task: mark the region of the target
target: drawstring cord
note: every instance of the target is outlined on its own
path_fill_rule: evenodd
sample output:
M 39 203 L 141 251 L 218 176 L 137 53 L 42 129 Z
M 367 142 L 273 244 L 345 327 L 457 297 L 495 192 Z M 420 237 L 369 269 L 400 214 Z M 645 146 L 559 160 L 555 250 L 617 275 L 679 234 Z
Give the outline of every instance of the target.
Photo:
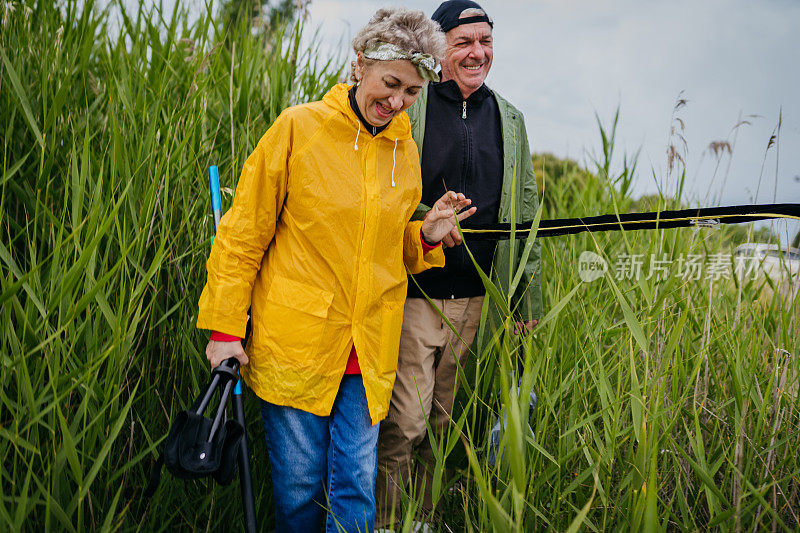
M 358 139 L 360 134 L 361 124 L 360 120 L 356 122 L 358 122 L 358 129 L 357 134 L 354 145 L 354 151 L 358 151 L 359 148 L 357 144 Z
M 394 172 L 395 172 L 396 160 L 396 152 L 398 141 L 398 139 L 395 139 L 394 147 L 393 152 L 393 164 L 391 176 L 391 181 L 392 187 L 395 187 Z

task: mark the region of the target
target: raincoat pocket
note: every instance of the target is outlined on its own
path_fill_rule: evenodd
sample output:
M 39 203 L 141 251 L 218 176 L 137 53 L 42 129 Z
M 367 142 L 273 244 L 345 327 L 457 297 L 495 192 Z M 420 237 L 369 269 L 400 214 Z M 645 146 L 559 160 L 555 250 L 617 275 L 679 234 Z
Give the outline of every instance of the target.
M 266 297 L 264 318 L 265 330 L 265 344 L 272 353 L 278 355 L 281 361 L 297 368 L 313 366 L 319 363 L 316 358 L 327 320 L 328 311 L 334 296 L 332 292 L 280 276 L 275 276 Z
M 381 339 L 379 363 L 379 368 L 381 372 L 392 372 L 396 371 L 398 358 L 400 337 L 402 328 L 404 301 L 388 301 L 383 303 L 381 313 Z

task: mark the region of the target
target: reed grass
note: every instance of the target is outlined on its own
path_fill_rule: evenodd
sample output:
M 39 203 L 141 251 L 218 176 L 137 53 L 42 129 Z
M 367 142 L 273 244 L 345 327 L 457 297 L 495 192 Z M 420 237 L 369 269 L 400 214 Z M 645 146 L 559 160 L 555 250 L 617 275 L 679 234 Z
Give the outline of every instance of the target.
M 2 151 L 0 268 L 2 361 L 0 376 L 0 480 L 0 530 L 221 529 L 234 522 L 239 511 L 237 488 L 178 482 L 166 476 L 155 498 L 147 504 L 139 498 L 169 419 L 189 402 L 209 372 L 202 350 L 207 339 L 194 326 L 212 228 L 205 169 L 216 163 L 224 189 L 232 190 L 244 160 L 278 114 L 288 105 L 320 97 L 339 75 L 340 66 L 320 60 L 313 47 L 301 49 L 302 25 L 289 23 L 268 34 L 256 33 L 245 23 L 225 28 L 207 11 L 190 15 L 177 6 L 172 14 L 113 6 L 102 11 L 94 2 L 5 4 L 0 40 Z M 250 429 L 262 511 L 269 509 L 264 448 L 256 406 L 250 405 Z
M 800 526 L 800 476 L 798 424 L 800 420 L 797 302 L 794 295 L 775 290 L 764 275 L 739 281 L 731 253 L 741 239 L 741 228 L 714 230 L 680 229 L 576 235 L 545 239 L 542 251 L 543 287 L 549 310 L 534 335 L 515 337 L 507 321 L 506 330 L 480 338 L 467 365 L 465 382 L 446 443 L 462 436 L 463 451 L 454 450 L 435 467 L 437 472 L 449 467 L 454 474 L 442 490 L 438 529 L 480 531 L 605 530 L 644 531 L 725 529 L 738 531 L 795 530 Z M 616 118 L 609 128 L 598 122 L 603 148 L 592 176 L 579 169 L 550 188 L 544 175 L 544 218 L 634 210 L 637 204 L 625 194 L 635 171 L 635 161 L 623 156 L 618 173 L 611 175 Z M 583 283 L 578 275 L 580 253 L 588 250 L 606 258 L 610 270 L 599 280 Z M 487 433 L 497 416 L 508 420 L 497 467 L 487 462 Z M 634 255 L 643 258 L 641 276 L 626 276 L 614 270 L 620 259 Z M 680 274 L 681 260 L 693 254 L 705 260 L 699 279 Z M 680 185 L 673 197 L 656 196 L 648 209 L 675 209 L 682 203 Z M 681 184 L 686 172 L 678 151 L 670 150 L 671 174 Z M 530 420 L 536 436 L 534 441 L 525 430 L 530 390 L 538 395 L 538 406 Z M 663 260 L 664 271 L 648 279 L 649 263 Z M 522 362 L 518 389 L 506 378 Z M 718 276 L 712 275 L 714 257 L 727 266 Z M 500 309 L 509 307 L 509 301 L 496 302 L 495 292 L 486 293 Z
M 4 3 L 0 36 L 0 117 L 2 145 L 0 188 L 0 366 L 0 530 L 229 530 L 242 519 L 237 488 L 165 478 L 152 501 L 139 498 L 170 418 L 194 397 L 209 370 L 202 352 L 207 337 L 193 326 L 212 229 L 204 169 L 218 164 L 223 187 L 233 191 L 243 161 L 272 121 L 287 105 L 319 98 L 343 71 L 338 64 L 301 45 L 302 24 L 289 24 L 269 32 L 253 32 L 245 22 L 227 28 L 207 13 L 111 10 L 71 0 L 64 3 Z M 484 324 L 464 373 L 452 428 L 438 441 L 434 491 L 440 530 L 696 530 L 712 528 L 753 531 L 799 529 L 800 497 L 797 304 L 774 290 L 765 302 L 763 280 L 686 280 L 672 269 L 664 279 L 615 279 L 613 270 L 602 279 L 584 284 L 577 276 L 580 252 L 590 250 L 606 258 L 611 268 L 622 254 L 677 258 L 691 254 L 730 254 L 733 230 L 673 230 L 556 237 L 543 242 L 542 261 L 547 314 L 535 334 L 519 338 Z M 626 211 L 636 206 L 628 191 L 636 175 L 635 157 L 613 171 L 614 127 L 600 128 L 602 149 L 595 168 L 552 185 L 544 174 L 543 219 Z M 268 469 L 256 401 L 247 399 L 258 516 L 267 529 L 273 524 Z M 487 464 L 486 436 L 497 415 L 507 419 L 498 466 Z M 397 517 L 406 531 L 423 510 L 413 490 Z M 685 172 L 677 151 L 667 179 L 682 183 Z M 531 422 L 535 440 L 526 431 L 530 390 L 539 397 Z M 651 199 L 664 209 L 680 204 L 680 187 L 675 195 Z M 490 305 L 510 306 L 507 296 L 490 289 Z M 508 375 L 521 364 L 521 385 L 514 389 Z

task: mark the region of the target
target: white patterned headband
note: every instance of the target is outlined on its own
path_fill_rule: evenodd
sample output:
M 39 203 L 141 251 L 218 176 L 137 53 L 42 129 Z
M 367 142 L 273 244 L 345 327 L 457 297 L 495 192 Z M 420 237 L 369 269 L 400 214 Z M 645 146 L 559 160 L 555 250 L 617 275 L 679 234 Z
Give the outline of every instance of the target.
M 366 49 L 363 53 L 364 57 L 375 60 L 385 61 L 400 60 L 409 60 L 416 67 L 419 74 L 424 80 L 433 81 L 438 81 L 438 77 L 435 71 L 436 61 L 431 54 L 416 52 L 409 53 L 394 44 L 380 41 L 374 45 Z

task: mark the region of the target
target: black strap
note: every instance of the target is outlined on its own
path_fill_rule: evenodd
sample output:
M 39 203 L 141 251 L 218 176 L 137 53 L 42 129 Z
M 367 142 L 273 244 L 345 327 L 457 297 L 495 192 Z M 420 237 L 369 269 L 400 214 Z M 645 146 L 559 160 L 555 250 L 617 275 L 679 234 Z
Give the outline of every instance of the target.
M 148 500 L 152 497 L 160 483 L 162 475 L 162 470 L 164 463 L 164 456 L 162 452 L 152 468 L 148 484 L 143 493 L 142 498 Z
M 484 22 L 488 23 L 493 28 L 493 22 L 488 16 L 484 14 L 485 15 L 479 15 L 468 17 L 458 18 L 456 26 L 461 25 L 480 22 Z
M 755 204 L 734 206 L 660 211 L 640 213 L 610 214 L 592 217 L 546 220 L 540 221 L 536 237 L 548 237 L 586 232 L 598 232 L 624 230 L 660 229 L 682 227 L 711 227 L 721 224 L 735 224 L 759 220 L 781 218 L 800 220 L 800 204 Z M 511 224 L 507 223 L 472 225 L 467 222 L 461 226 L 463 233 L 468 235 L 469 241 L 488 240 L 506 240 L 511 238 Z M 532 221 L 516 224 L 514 235 L 517 239 L 526 239 L 530 233 Z

